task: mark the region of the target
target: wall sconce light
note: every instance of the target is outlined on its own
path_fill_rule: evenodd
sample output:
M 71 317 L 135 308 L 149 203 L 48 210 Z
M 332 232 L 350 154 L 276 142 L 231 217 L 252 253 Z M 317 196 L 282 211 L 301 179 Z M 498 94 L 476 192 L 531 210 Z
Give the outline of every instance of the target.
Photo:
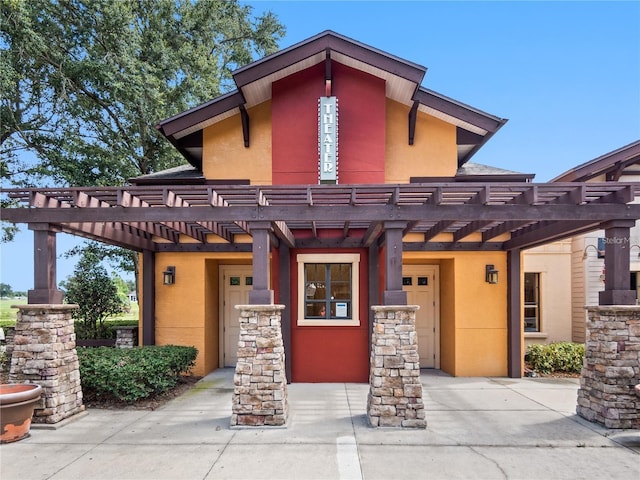
M 497 284 L 498 282 L 498 270 L 495 269 L 494 265 L 486 265 L 485 270 L 485 281 L 488 283 L 493 284 Z
M 167 266 L 165 271 L 163 273 L 163 284 L 166 285 L 171 285 L 175 283 L 175 266 Z
M 588 249 L 591 248 L 595 250 L 597 258 L 603 258 L 604 256 L 604 250 L 600 250 L 599 248 L 594 245 L 590 244 L 589 244 L 584 248 L 582 260 L 585 260 L 589 257 L 588 253 Z
M 640 258 L 640 245 L 634 244 L 635 245 L 631 245 L 630 250 L 631 253 L 631 250 L 635 247 L 639 248 L 638 249 L 638 258 Z

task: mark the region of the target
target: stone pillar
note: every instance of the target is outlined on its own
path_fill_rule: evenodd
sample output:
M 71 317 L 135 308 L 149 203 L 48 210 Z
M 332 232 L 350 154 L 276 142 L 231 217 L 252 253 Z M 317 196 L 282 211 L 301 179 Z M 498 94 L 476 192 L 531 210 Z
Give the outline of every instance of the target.
M 285 366 L 285 356 L 281 328 L 281 311 L 286 307 L 283 305 L 237 305 L 236 308 L 240 310 L 240 331 L 236 366 L 234 380 L 234 394 L 232 408 L 231 426 L 282 426 L 286 424 L 288 412 L 287 384 Z
M 134 326 L 123 327 L 116 327 L 116 340 L 115 344 L 116 348 L 132 348 L 138 345 L 138 327 Z
M 4 329 L 5 338 L 4 340 L 5 348 L 5 352 L 7 360 L 8 365 L 7 366 L 7 370 L 9 370 L 11 363 L 12 354 L 14 346 L 15 331 L 15 327 L 8 327 Z
M 415 321 L 416 313 L 419 307 L 414 305 L 398 305 L 394 306 L 371 306 L 374 313 L 374 320 L 371 349 L 370 370 L 370 389 L 367 405 L 368 422 L 374 427 L 426 428 L 425 412 L 422 397 L 422 385 L 420 381 L 420 369 Z
M 78 307 L 77 305 L 32 304 L 14 306 L 18 309 L 9 379 L 10 383 L 36 383 L 42 387 L 41 399 L 36 406 L 32 423 L 55 424 L 73 415 L 84 411 L 83 398 L 80 380 L 79 364 L 76 348 L 76 339 L 71 312 Z
M 640 306 L 598 306 L 588 307 L 586 352 L 578 394 L 577 414 L 587 420 L 601 424 L 608 428 L 640 429 L 640 400 L 635 393 L 635 386 L 640 384 Z

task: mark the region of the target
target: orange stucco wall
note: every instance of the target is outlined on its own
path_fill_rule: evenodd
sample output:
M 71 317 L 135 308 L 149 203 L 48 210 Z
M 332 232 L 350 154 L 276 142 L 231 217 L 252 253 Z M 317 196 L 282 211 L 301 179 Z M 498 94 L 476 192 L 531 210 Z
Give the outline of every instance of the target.
M 239 114 L 226 119 L 212 126 L 205 128 L 203 132 L 203 174 L 208 179 L 249 179 L 252 184 L 269 185 L 272 181 L 271 148 L 271 102 L 267 101 L 248 110 L 250 121 L 250 148 L 244 148 L 241 120 Z
M 250 254 L 161 253 L 156 255 L 156 314 L 155 325 L 157 346 L 166 344 L 195 346 L 199 353 L 193 373 L 200 376 L 218 368 L 220 340 L 218 266 L 222 264 L 245 263 L 251 259 Z M 169 265 L 176 266 L 176 277 L 175 284 L 167 286 L 162 284 L 162 271 Z
M 334 93 L 339 99 L 339 183 L 408 183 L 411 177 L 449 177 L 455 175 L 457 168 L 456 126 L 418 111 L 414 145 L 408 145 L 408 121 L 409 107 L 386 98 L 384 81 L 340 64 L 334 64 Z M 236 114 L 203 130 L 203 173 L 207 179 L 227 180 L 248 179 L 253 184 L 316 184 L 318 179 L 317 97 L 324 95 L 324 65 L 320 64 L 273 83 L 272 99 L 250 109 L 250 148 L 244 148 L 240 115 Z M 506 254 L 502 252 L 404 252 L 404 263 L 440 265 L 440 363 L 442 370 L 456 376 L 503 376 L 507 374 L 507 355 Z M 220 342 L 219 265 L 251 262 L 251 253 L 157 253 L 156 258 L 156 344 L 194 345 L 199 352 L 194 374 L 203 375 L 219 366 Z M 322 377 L 307 375 L 323 363 L 329 371 L 343 368 L 345 359 L 355 365 L 344 381 L 366 381 L 368 356 L 368 326 L 364 320 L 360 327 L 296 327 L 296 295 L 292 290 L 292 345 L 293 381 L 325 381 Z M 367 255 L 363 250 L 361 264 L 361 297 L 360 316 L 366 320 L 369 309 Z M 498 285 L 489 285 L 485 280 L 485 264 L 495 264 L 501 276 Z M 162 272 L 168 264 L 176 267 L 176 284 L 169 286 L 162 285 Z M 272 285 L 278 285 L 277 256 L 273 257 Z M 291 261 L 291 284 L 296 285 L 297 271 Z M 384 285 L 384 262 L 378 272 L 380 285 Z
M 507 309 L 506 252 L 404 252 L 403 263 L 440 264 L 440 336 L 441 370 L 456 376 L 507 376 Z M 502 275 L 498 284 L 492 285 L 485 281 L 485 264 L 494 264 Z
M 408 121 L 409 107 L 392 100 L 386 99 L 386 144 L 385 183 L 409 183 L 410 177 L 439 176 L 454 176 L 457 170 L 456 127 L 436 118 L 421 112 L 417 113 L 415 138 L 413 146 L 408 144 Z

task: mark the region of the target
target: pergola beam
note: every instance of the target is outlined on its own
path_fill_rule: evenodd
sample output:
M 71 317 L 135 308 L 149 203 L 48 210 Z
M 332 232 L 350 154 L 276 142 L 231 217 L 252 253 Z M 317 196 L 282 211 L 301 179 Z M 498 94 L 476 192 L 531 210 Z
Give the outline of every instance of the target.
M 230 206 L 226 208 L 172 208 L 159 206 L 151 208 L 133 207 L 128 209 L 110 208 L 38 208 L 34 209 L 4 208 L 0 210 L 3 220 L 16 223 L 80 223 L 153 221 L 158 222 L 196 222 L 200 221 L 235 222 L 237 218 L 258 218 L 265 221 L 333 221 L 337 218 L 347 221 L 385 221 L 394 220 L 409 221 L 417 219 L 425 221 L 461 222 L 482 221 L 523 221 L 534 222 L 543 219 L 553 221 L 606 221 L 612 218 L 634 220 L 640 218 L 640 204 L 610 204 L 517 206 L 513 205 L 443 205 L 436 206 L 415 206 L 411 205 L 383 206 L 379 205 L 363 206 L 302 206 L 298 205 L 257 207 L 251 206 Z M 444 231 L 441 224 L 435 231 Z
M 591 221 L 565 221 L 550 223 L 540 228 L 534 229 L 522 234 L 512 236 L 510 240 L 506 241 L 504 245 L 507 250 L 517 248 L 519 249 L 530 248 L 546 243 L 563 239 L 596 229 L 597 229 L 600 223 Z
M 60 230 L 138 250 L 154 251 L 162 239 L 178 242 L 175 231 L 195 238 L 205 245 L 210 232 L 233 244 L 235 229 L 251 234 L 248 222 L 269 222 L 276 239 L 287 243 L 290 248 L 297 243 L 292 231 L 305 229 L 314 233 L 311 241 L 322 242 L 317 233 L 321 229 L 343 230 L 342 243 L 352 241 L 347 235 L 351 230 L 366 231 L 360 243 L 368 247 L 382 234 L 380 223 L 397 221 L 404 222 L 403 236 L 411 232 L 422 233 L 427 250 L 436 234 L 452 231 L 454 243 L 463 243 L 464 237 L 481 231 L 483 244 L 502 234 L 510 234 L 512 238 L 504 248 L 524 248 L 587 230 L 612 219 L 634 221 L 640 217 L 640 205 L 627 203 L 640 193 L 640 186 L 634 183 L 532 184 L 495 182 L 490 184 L 455 183 L 380 185 L 297 185 L 267 186 L 232 185 L 155 185 L 124 187 L 104 187 L 1 190 L 10 198 L 28 204 L 29 208 L 3 208 L 0 212 L 4 220 L 16 223 L 45 223 L 54 225 Z

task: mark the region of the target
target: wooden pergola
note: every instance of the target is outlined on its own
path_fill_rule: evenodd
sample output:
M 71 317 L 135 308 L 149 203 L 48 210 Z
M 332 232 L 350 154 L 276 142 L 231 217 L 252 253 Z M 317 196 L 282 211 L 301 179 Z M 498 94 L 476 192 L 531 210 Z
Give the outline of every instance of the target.
M 369 262 L 373 265 L 379 248 L 385 244 L 385 282 L 382 299 L 378 299 L 377 284 L 370 285 L 370 299 L 386 304 L 406 304 L 406 296 L 402 289 L 402 251 L 505 251 L 507 255 L 509 376 L 519 376 L 521 360 L 520 265 L 522 250 L 594 230 L 604 229 L 606 238 L 605 266 L 606 270 L 605 289 L 600 296 L 600 304 L 635 304 L 635 292 L 630 289 L 629 265 L 631 244 L 630 229 L 640 217 L 640 204 L 630 204 L 640 193 L 639 183 L 480 183 L 453 182 L 367 185 L 160 185 L 113 187 L 12 189 L 1 190 L 2 195 L 14 201 L 14 207 L 0 209 L 2 220 L 15 223 L 27 223 L 34 232 L 35 284 L 29 295 L 29 303 L 62 303 L 62 294 L 57 290 L 55 268 L 55 233 L 63 232 L 142 252 L 144 265 L 142 284 L 143 308 L 143 344 L 154 343 L 154 253 L 162 252 L 253 252 L 253 282 L 250 303 L 272 303 L 273 293 L 269 288 L 269 253 L 273 247 L 285 253 L 291 248 L 311 248 L 364 247 L 370 249 Z M 325 229 L 342 231 L 341 237 L 327 239 L 317 233 Z M 450 241 L 434 241 L 439 233 L 450 233 Z M 287 288 L 281 288 L 281 303 L 287 303 Z M 409 234 L 419 234 L 409 237 L 418 241 L 402 241 Z M 279 255 L 280 261 L 288 261 L 288 255 Z

